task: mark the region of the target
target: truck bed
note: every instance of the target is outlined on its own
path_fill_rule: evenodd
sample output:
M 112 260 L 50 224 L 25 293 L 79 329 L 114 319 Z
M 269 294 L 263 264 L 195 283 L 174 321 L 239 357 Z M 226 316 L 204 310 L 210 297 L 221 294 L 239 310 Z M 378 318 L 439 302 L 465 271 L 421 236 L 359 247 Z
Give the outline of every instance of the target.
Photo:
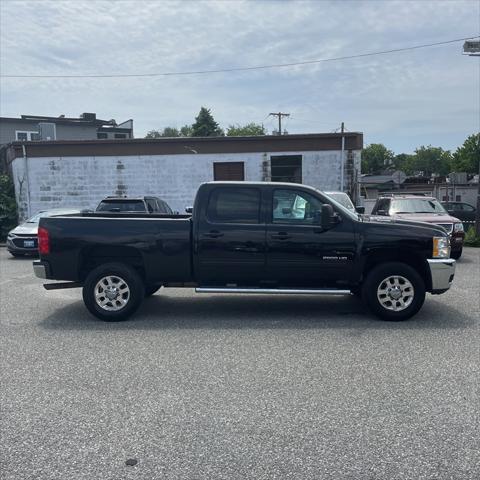
M 98 212 L 71 216 L 42 218 L 39 226 L 48 229 L 51 238 L 50 273 L 53 278 L 61 280 L 82 281 L 92 265 L 121 259 L 144 269 L 145 279 L 147 283 L 161 283 L 165 278 L 170 282 L 192 280 L 191 238 L 192 224 L 190 215 L 171 215 L 116 213 L 102 213 Z M 78 268 L 72 269 L 73 264 Z

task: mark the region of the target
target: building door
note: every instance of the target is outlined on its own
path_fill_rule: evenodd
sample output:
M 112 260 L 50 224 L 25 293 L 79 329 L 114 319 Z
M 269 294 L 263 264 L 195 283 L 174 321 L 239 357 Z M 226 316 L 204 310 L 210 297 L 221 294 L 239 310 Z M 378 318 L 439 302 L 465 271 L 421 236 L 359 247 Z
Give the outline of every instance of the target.
M 244 162 L 214 162 L 214 181 L 244 181 Z

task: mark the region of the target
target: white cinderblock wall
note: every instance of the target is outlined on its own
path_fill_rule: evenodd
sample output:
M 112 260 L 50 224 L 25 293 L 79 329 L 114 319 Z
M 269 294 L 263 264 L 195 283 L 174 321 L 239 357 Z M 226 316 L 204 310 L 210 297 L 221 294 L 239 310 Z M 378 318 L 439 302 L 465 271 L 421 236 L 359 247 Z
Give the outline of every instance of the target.
M 135 156 L 44 157 L 16 158 L 13 162 L 12 167 L 19 212 L 22 219 L 41 210 L 63 207 L 82 208 L 95 208 L 101 199 L 108 195 L 123 194 L 130 196 L 155 195 L 165 199 L 173 209 L 183 213 L 185 206 L 192 205 L 197 188 L 203 182 L 213 180 L 213 162 L 244 161 L 246 181 L 263 181 L 263 162 L 270 159 L 270 155 L 302 155 L 302 171 L 303 183 L 325 190 L 340 190 L 341 160 L 341 151 L 326 151 L 310 152 L 262 152 L 234 154 L 202 154 Z M 354 151 L 355 166 L 360 170 L 360 151 Z

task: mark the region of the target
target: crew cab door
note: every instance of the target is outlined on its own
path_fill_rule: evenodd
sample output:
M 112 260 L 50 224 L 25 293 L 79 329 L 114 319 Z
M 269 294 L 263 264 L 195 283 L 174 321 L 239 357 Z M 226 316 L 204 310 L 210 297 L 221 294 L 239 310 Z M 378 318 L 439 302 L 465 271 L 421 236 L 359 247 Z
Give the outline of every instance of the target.
M 254 186 L 218 185 L 205 192 L 207 198 L 201 210 L 197 215 L 197 224 L 194 257 L 196 277 L 197 282 L 202 285 L 256 285 L 265 274 L 265 232 L 266 228 L 262 206 L 262 189 Z
M 347 218 L 339 217 L 339 222 L 327 228 L 322 228 L 321 223 L 322 204 L 326 203 L 320 197 L 306 191 L 292 187 L 271 189 L 271 214 L 267 218 L 267 269 L 269 278 L 272 282 L 276 281 L 280 286 L 298 287 L 307 286 L 312 287 L 337 286 L 348 282 L 353 273 L 353 264 L 355 257 L 355 238 L 353 222 Z

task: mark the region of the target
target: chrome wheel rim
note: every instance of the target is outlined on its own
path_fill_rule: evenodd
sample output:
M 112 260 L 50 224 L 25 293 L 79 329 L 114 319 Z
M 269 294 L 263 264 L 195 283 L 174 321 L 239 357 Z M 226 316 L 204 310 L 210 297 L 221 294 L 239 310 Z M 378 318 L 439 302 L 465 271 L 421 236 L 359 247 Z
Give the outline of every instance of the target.
M 95 300 L 98 306 L 104 310 L 111 311 L 118 311 L 126 306 L 130 298 L 130 290 L 126 282 L 119 276 L 112 275 L 110 276 L 105 276 L 98 281 L 95 287 Z
M 397 275 L 394 275 L 387 277 L 379 283 L 377 290 L 377 298 L 382 307 L 388 310 L 397 312 L 402 311 L 409 307 L 412 303 L 414 298 L 414 288 L 411 282 L 405 277 Z

